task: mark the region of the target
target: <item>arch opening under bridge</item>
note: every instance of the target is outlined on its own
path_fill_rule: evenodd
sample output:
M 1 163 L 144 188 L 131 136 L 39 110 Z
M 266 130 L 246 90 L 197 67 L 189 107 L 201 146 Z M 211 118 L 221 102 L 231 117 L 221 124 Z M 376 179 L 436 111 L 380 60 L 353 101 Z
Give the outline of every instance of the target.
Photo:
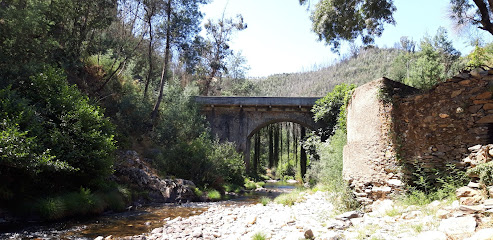
M 220 141 L 228 141 L 236 143 L 237 151 L 243 152 L 246 168 L 249 169 L 250 149 L 250 138 L 261 129 L 271 124 L 279 122 L 293 122 L 311 130 L 315 130 L 325 127 L 320 123 L 315 122 L 311 110 L 318 97 L 195 97 L 195 101 L 201 106 L 201 111 L 205 116 L 210 125 L 212 134 L 218 137 Z

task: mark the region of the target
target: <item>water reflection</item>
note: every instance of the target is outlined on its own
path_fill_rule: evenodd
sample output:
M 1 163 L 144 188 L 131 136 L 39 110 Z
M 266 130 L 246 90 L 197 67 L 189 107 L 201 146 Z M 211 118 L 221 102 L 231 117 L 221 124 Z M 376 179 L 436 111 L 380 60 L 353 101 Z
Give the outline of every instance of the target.
M 187 217 L 200 214 L 206 211 L 211 205 L 218 204 L 229 206 L 239 206 L 259 203 L 261 197 L 268 197 L 272 199 L 285 192 L 289 192 L 299 186 L 295 185 L 288 185 L 280 183 L 267 183 L 263 189 L 237 196 L 231 196 L 230 200 L 213 203 L 190 203 L 178 205 L 179 204 L 166 204 L 150 206 L 131 211 L 120 213 L 106 214 L 102 216 L 88 220 L 63 222 L 50 224 L 43 226 L 34 226 L 25 228 L 21 231 L 8 233 L 0 233 L 0 239 L 64 239 L 68 240 L 75 239 L 93 239 L 99 236 L 107 236 L 120 237 L 136 235 L 151 231 L 153 229 L 162 226 L 168 220 L 178 217 Z

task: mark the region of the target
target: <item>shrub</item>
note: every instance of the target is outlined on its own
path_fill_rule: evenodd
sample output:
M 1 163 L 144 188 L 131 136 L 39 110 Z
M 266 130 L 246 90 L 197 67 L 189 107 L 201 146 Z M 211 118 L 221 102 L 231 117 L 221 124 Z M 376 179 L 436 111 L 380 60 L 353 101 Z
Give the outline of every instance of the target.
M 4 183 L 2 199 L 25 198 L 29 196 L 42 195 L 64 191 L 77 190 L 80 186 L 97 188 L 105 184 L 105 178 L 111 174 L 113 160 L 112 153 L 115 148 L 113 137 L 113 126 L 103 115 L 100 109 L 90 103 L 88 98 L 80 93 L 76 87 L 68 85 L 66 79 L 61 70 L 47 67 L 43 73 L 39 73 L 28 80 L 20 81 L 18 88 L 13 91 L 10 87 L 0 90 L 0 137 L 0 179 Z
M 280 195 L 274 199 L 274 202 L 280 204 L 291 206 L 298 202 L 301 202 L 303 199 L 302 195 L 300 190 L 295 190 L 289 193 L 285 193 Z
M 216 190 L 210 190 L 207 192 L 207 196 L 210 200 L 215 201 L 220 200 L 221 198 L 221 194 Z
M 114 128 L 108 119 L 104 117 L 100 108 L 90 103 L 88 98 L 80 93 L 76 87 L 68 85 L 66 79 L 61 70 L 47 68 L 44 72 L 30 78 L 29 84 L 22 86 L 21 90 L 39 114 L 42 129 L 36 136 L 46 149 L 51 149 L 50 153 L 56 156 L 59 160 L 67 163 L 77 170 L 69 174 L 53 176 L 49 178 L 56 181 L 58 185 L 70 188 L 84 186 L 99 186 L 103 184 L 106 177 L 112 173 L 113 153 L 115 146 L 113 135 Z
M 263 206 L 265 206 L 272 201 L 270 198 L 266 197 L 261 197 L 260 202 Z
M 259 232 L 257 233 L 256 233 L 252 236 L 252 240 L 266 240 L 267 238 L 267 237 L 264 233 Z
M 475 167 L 468 170 L 466 174 L 469 175 L 474 175 L 479 176 L 480 179 L 480 183 L 485 184 L 483 185 L 489 186 L 493 184 L 493 162 L 486 162 L 488 163 L 483 163 L 478 165 Z

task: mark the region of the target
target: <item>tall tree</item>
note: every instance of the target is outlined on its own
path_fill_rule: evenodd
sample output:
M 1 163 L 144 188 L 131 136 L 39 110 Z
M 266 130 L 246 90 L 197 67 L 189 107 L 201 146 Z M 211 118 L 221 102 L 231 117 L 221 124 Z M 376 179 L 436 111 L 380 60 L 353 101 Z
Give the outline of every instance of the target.
M 143 97 L 144 100 L 147 99 L 148 90 L 153 74 L 154 67 L 153 62 L 154 42 L 154 38 L 155 32 L 153 25 L 154 24 L 153 20 L 159 12 L 162 7 L 162 2 L 155 0 L 144 0 L 144 7 L 145 13 L 144 17 L 146 22 L 148 35 L 148 45 L 147 50 L 148 50 L 147 54 L 148 60 L 148 72 L 146 77 L 144 90 Z M 171 4 L 170 0 L 167 4 Z
M 245 30 L 247 27 L 241 15 L 237 15 L 236 19 L 230 18 L 225 19 L 224 16 L 216 22 L 210 19 L 208 21 L 205 25 L 205 28 L 207 32 L 207 48 L 205 52 L 205 59 L 209 74 L 205 76 L 201 83 L 201 95 L 209 95 L 211 90 L 210 88 L 213 80 L 217 77 L 221 77 L 223 73 L 227 71 L 226 63 L 225 59 L 229 56 L 233 54 L 233 52 L 230 48 L 229 43 L 233 34 L 237 31 Z
M 341 41 L 352 41 L 360 37 L 365 45 L 372 44 L 375 37 L 381 36 L 385 24 L 396 24 L 392 14 L 397 10 L 392 0 L 320 0 L 316 5 L 311 17 L 313 24 L 313 31 L 319 36 L 319 40 L 323 40 L 335 50 L 339 50 Z M 460 25 L 471 25 L 488 32 L 493 35 L 493 25 L 491 17 L 493 14 L 493 0 L 450 0 L 451 11 L 452 13 L 451 18 Z M 300 4 L 306 4 L 309 0 L 299 0 Z
M 151 114 L 151 118 L 153 121 L 157 118 L 161 102 L 162 102 L 165 82 L 168 78 L 168 71 L 170 63 L 170 59 L 172 48 L 179 48 L 184 45 L 183 43 L 194 41 L 196 35 L 200 32 L 200 22 L 202 18 L 202 15 L 199 8 L 200 4 L 206 3 L 206 0 L 168 0 L 165 9 L 165 19 L 162 23 L 160 34 L 165 40 L 164 59 L 161 76 L 159 87 L 159 93 L 155 104 Z

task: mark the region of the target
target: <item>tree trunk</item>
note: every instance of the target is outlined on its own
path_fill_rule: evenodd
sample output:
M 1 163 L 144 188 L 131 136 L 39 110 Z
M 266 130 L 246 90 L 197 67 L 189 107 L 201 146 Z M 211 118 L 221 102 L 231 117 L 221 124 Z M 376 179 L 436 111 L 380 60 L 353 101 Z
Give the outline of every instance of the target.
M 269 126 L 268 127 L 268 134 L 269 148 L 268 157 L 269 162 L 268 167 L 271 168 L 274 166 L 274 158 L 273 154 L 274 154 L 273 130 L 273 126 L 271 125 Z
M 156 103 L 152 112 L 151 113 L 151 119 L 153 122 L 153 126 L 154 124 L 159 112 L 159 108 L 163 97 L 163 92 L 165 81 L 167 77 L 167 74 L 169 66 L 170 47 L 171 35 L 171 1 L 173 0 L 168 0 L 166 13 L 167 15 L 166 37 L 165 57 L 164 61 L 163 66 L 160 83 L 160 89 L 158 97 Z
M 149 68 L 148 73 L 146 79 L 144 93 L 143 97 L 143 101 L 147 100 L 148 89 L 152 76 L 153 67 L 152 58 L 152 45 L 153 41 L 152 22 L 152 17 L 154 13 L 154 9 L 152 9 L 150 13 L 148 11 L 147 23 L 149 27 L 149 35 L 148 54 L 148 60 Z
M 256 134 L 255 135 L 255 144 L 254 149 L 255 149 L 253 165 L 253 174 L 256 175 L 257 175 L 258 171 L 258 164 L 260 161 L 260 136 L 261 132 L 260 131 Z
M 301 176 L 303 179 L 306 173 L 307 163 L 307 158 L 305 150 L 302 148 L 301 147 L 300 156 L 300 162 Z M 305 127 L 302 126 L 301 129 L 300 139 L 304 139 L 306 134 L 306 130 Z
M 279 159 L 279 127 L 276 123 L 273 127 L 274 133 L 274 152 L 273 156 L 274 164 L 275 167 L 278 167 Z

